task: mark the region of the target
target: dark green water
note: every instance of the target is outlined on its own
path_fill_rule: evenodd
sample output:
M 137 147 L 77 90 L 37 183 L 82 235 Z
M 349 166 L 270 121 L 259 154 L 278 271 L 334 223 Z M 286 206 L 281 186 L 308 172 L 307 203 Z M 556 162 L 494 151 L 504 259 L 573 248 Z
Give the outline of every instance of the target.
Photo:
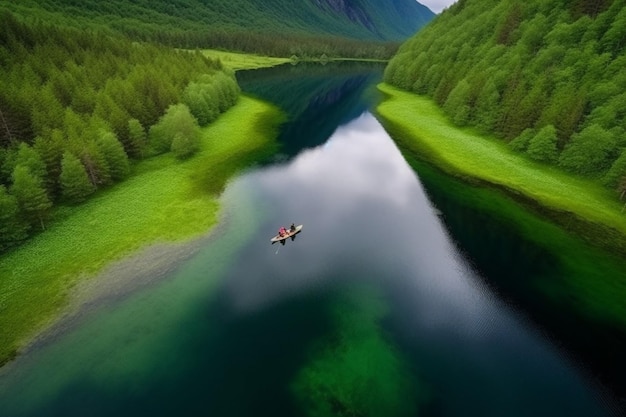
M 569 348 L 525 307 L 533 277 L 555 271 L 555 256 L 491 216 L 465 208 L 447 194 L 436 173 L 429 171 L 422 182 L 377 121 L 368 111 L 381 70 L 356 66 L 345 68 L 289 68 L 241 75 L 244 89 L 281 105 L 291 116 L 281 135 L 282 154 L 232 181 L 223 195 L 224 219 L 212 235 L 201 242 L 197 251 L 153 283 L 126 296 L 107 299 L 85 309 L 84 315 L 55 337 L 41 342 L 0 372 L 0 416 L 9 416 L 460 416 L 609 416 L 616 409 L 608 391 L 593 378 L 594 365 L 577 360 Z M 293 222 L 304 224 L 303 232 L 283 246 L 268 243 L 278 227 Z M 480 232 L 497 235 L 499 230 L 509 231 L 500 237 L 498 261 L 488 269 L 481 251 L 489 250 Z M 517 285 L 503 285 L 513 269 Z M 530 278 L 528 286 L 519 283 L 520 278 Z

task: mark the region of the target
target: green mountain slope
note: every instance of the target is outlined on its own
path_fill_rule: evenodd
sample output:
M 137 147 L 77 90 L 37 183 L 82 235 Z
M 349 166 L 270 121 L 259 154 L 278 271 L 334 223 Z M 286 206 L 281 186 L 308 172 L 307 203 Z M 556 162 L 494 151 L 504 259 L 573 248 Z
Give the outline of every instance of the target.
M 458 126 L 472 125 L 505 139 L 515 148 L 533 159 L 556 165 L 571 172 L 600 179 L 608 186 L 626 190 L 626 71 L 626 0 L 530 0 L 522 2 L 515 0 L 460 0 L 402 46 L 385 71 L 385 81 L 401 88 L 433 97 Z
M 156 37 L 181 32 L 202 32 L 210 34 L 221 31 L 249 31 L 268 34 L 295 35 L 330 35 L 370 41 L 397 41 L 406 39 L 435 16 L 429 9 L 413 0 L 266 0 L 262 1 L 246 0 L 112 0 L 104 2 L 97 0 L 23 0 L 19 2 L 1 0 L 0 5 L 18 14 L 44 17 L 52 15 L 55 20 L 62 20 L 68 24 L 96 23 L 130 34 Z

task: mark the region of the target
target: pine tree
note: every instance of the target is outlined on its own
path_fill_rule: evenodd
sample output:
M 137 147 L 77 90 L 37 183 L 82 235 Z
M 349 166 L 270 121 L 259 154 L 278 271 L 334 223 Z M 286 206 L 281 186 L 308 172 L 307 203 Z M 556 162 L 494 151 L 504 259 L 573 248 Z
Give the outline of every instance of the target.
M 4 186 L 0 184 L 0 250 L 3 250 L 14 245 L 27 237 L 27 226 L 19 217 L 17 200 L 13 195 L 9 194 Z
M 84 144 L 79 154 L 79 157 L 85 168 L 91 182 L 97 187 L 103 185 L 111 184 L 111 173 L 106 159 L 94 141 L 91 141 Z
M 131 151 L 131 156 L 136 157 L 143 157 L 144 152 L 147 145 L 147 136 L 145 131 L 139 120 L 135 119 L 131 119 L 128 123 L 128 127 L 129 147 Z
M 59 180 L 61 185 L 62 193 L 64 198 L 73 203 L 77 203 L 85 200 L 87 196 L 91 194 L 95 191 L 95 187 L 90 181 L 87 175 L 85 168 L 78 158 L 70 152 L 66 151 L 63 155 L 61 165 L 61 172 Z
M 39 137 L 35 138 L 34 148 L 40 155 L 45 165 L 47 174 L 44 180 L 44 184 L 51 198 L 55 198 L 60 190 L 58 188 L 58 182 L 61 169 L 61 160 L 64 150 L 63 135 L 61 131 L 56 129 L 51 132 L 51 136 L 47 138 Z
M 533 159 L 538 161 L 551 163 L 556 161 L 558 156 L 557 145 L 557 134 L 555 127 L 551 125 L 549 125 L 542 128 L 534 137 L 530 139 L 526 153 Z
M 41 179 L 31 173 L 28 167 L 17 165 L 14 170 L 13 175 L 13 183 L 10 190 L 12 194 L 16 197 L 20 210 L 31 223 L 38 220 L 43 230 L 45 226 L 44 220 L 52 204 L 47 195 Z
M 526 129 L 515 138 L 509 142 L 509 146 L 514 150 L 520 152 L 524 152 L 528 148 L 530 141 L 535 135 L 535 130 L 530 128 Z
M 15 160 L 16 165 L 21 165 L 27 167 L 33 175 L 37 176 L 40 180 L 45 180 L 46 175 L 47 173 L 45 164 L 38 152 L 26 143 L 22 142 L 19 146 L 16 161 Z
M 117 139 L 114 133 L 105 131 L 101 131 L 98 139 L 96 143 L 107 163 L 112 180 L 120 180 L 126 178 L 130 172 L 130 166 L 128 158 L 123 146 Z

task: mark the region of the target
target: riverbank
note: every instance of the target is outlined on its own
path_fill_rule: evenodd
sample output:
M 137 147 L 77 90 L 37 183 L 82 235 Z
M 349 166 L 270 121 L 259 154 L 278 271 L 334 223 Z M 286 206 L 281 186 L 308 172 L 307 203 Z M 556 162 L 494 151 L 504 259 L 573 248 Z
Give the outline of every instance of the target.
M 594 244 L 614 253 L 626 253 L 626 215 L 622 211 L 622 207 L 615 194 L 591 180 L 572 176 L 554 168 L 534 162 L 510 150 L 503 142 L 493 138 L 486 138 L 471 129 L 459 129 L 452 124 L 443 113 L 430 99 L 397 89 L 383 83 L 378 87 L 387 97 L 378 107 L 377 111 L 405 151 L 415 152 L 423 158 L 436 165 L 449 174 L 474 182 L 482 182 L 492 187 L 501 189 L 521 202 L 583 237 Z
M 386 96 L 376 109 L 377 114 L 411 165 L 417 167 L 416 160 L 425 161 L 455 178 L 474 186 L 467 191 L 456 191 L 465 195 L 458 197 L 468 204 L 481 207 L 492 216 L 514 225 L 522 235 L 544 248 L 555 256 L 562 268 L 557 276 L 543 277 L 534 280 L 533 286 L 557 305 L 594 321 L 598 320 L 626 330 L 626 306 L 623 301 L 626 287 L 623 277 L 626 248 L 626 215 L 621 212 L 621 206 L 613 194 L 592 181 L 572 177 L 556 170 L 530 161 L 512 151 L 504 144 L 496 139 L 483 137 L 470 129 L 457 129 L 431 100 L 382 84 L 378 87 Z M 518 204 L 522 205 L 526 210 L 515 209 Z
M 0 364 L 8 361 L 39 331 L 51 323 L 66 306 L 74 287 L 80 282 L 88 279 L 112 262 L 151 244 L 182 241 L 205 234 L 217 221 L 219 213 L 218 197 L 229 178 L 255 161 L 270 155 L 275 151 L 274 141 L 279 124 L 283 122 L 283 113 L 271 105 L 242 95 L 236 105 L 203 130 L 202 150 L 190 160 L 180 162 L 171 155 L 164 155 L 137 163 L 129 179 L 100 193 L 82 205 L 73 207 L 60 207 L 54 214 L 55 219 L 48 230 L 0 258 Z

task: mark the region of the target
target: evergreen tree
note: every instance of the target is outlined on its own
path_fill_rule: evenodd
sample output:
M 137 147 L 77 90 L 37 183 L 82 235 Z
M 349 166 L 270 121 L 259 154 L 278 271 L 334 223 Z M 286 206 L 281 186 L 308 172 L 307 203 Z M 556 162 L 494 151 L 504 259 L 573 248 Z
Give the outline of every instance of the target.
M 200 140 L 199 136 L 185 136 L 178 132 L 174 137 L 171 148 L 172 151 L 177 158 L 182 160 L 190 157 L 198 151 L 200 147 Z
M 143 157 L 144 152 L 147 145 L 147 136 L 145 131 L 139 120 L 135 119 L 131 119 L 128 123 L 128 134 L 130 146 L 130 156 L 137 157 Z
M 23 142 L 19 144 L 17 156 L 15 162 L 16 165 L 21 165 L 27 167 L 33 175 L 37 176 L 39 179 L 44 180 L 47 173 L 45 164 L 38 152 L 26 143 Z
M 499 103 L 500 99 L 500 95 L 493 78 L 489 78 L 484 84 L 483 87 L 478 96 L 475 104 L 476 110 L 476 120 L 477 126 L 483 130 L 488 132 L 493 130 L 499 117 L 500 108 Z
M 522 152 L 526 151 L 532 138 L 534 137 L 536 133 L 534 129 L 526 129 L 515 138 L 509 142 L 509 146 L 515 151 Z
M 36 135 L 45 136 L 46 133 L 53 129 L 63 129 L 62 123 L 64 119 L 64 109 L 60 102 L 56 97 L 51 87 L 48 85 L 40 90 L 37 95 L 37 99 L 33 101 L 31 118 L 33 126 L 33 130 Z
M 567 170 L 581 174 L 589 174 L 601 171 L 605 169 L 609 166 L 612 154 L 616 152 L 615 148 L 616 144 L 612 134 L 601 127 L 595 124 L 586 128 L 579 133 L 574 135 L 562 152 L 558 161 L 559 165 Z
M 0 184 L 0 250 L 3 250 L 14 245 L 27 237 L 27 225 L 20 219 L 18 211 L 19 210 L 17 200 L 13 195 L 9 194 L 4 186 Z
M 121 180 L 127 177 L 130 172 L 130 166 L 127 154 L 124 150 L 124 148 L 112 132 L 102 131 L 96 143 L 108 166 L 111 177 L 114 180 Z
M 58 193 L 58 181 L 61 170 L 61 160 L 64 149 L 63 134 L 59 129 L 54 129 L 49 138 L 38 137 L 35 139 L 34 148 L 39 154 L 44 162 L 47 174 L 44 180 L 44 184 L 49 194 L 53 199 Z
M 0 168 L 0 175 L 3 183 L 8 184 L 11 182 L 12 174 L 17 164 L 18 146 L 12 146 L 5 149 L 1 149 L 3 155 Z
M 83 145 L 80 150 L 79 157 L 84 166 L 90 180 L 96 187 L 109 184 L 111 183 L 111 173 L 106 159 L 95 142 L 91 141 L 84 144 Z
M 183 103 L 188 106 L 191 112 L 198 121 L 200 126 L 205 126 L 211 122 L 215 117 L 211 110 L 212 110 L 201 89 L 201 85 L 197 83 L 190 83 L 186 88 L 183 97 Z
M 621 179 L 626 177 L 626 150 L 622 149 L 620 156 L 617 158 L 603 178 L 603 183 L 611 188 L 617 187 Z
M 61 165 L 60 183 L 63 197 L 69 201 L 69 202 L 76 203 L 84 201 L 87 197 L 95 191 L 95 187 L 90 181 L 85 170 L 85 168 L 78 158 L 68 151 L 63 154 Z
M 10 190 L 11 194 L 15 196 L 21 211 L 31 223 L 37 220 L 40 224 L 42 229 L 46 229 L 44 221 L 48 211 L 51 208 L 52 204 L 47 195 L 41 179 L 31 173 L 28 167 L 17 165 L 14 170 L 13 175 L 13 183 Z
M 192 142 L 199 140 L 201 134 L 199 126 L 196 120 L 191 113 L 186 105 L 182 104 L 177 104 L 169 107 L 164 115 L 159 122 L 151 127 L 149 135 L 150 142 L 155 151 L 159 153 L 170 151 L 174 137 L 178 134 Z
M 543 162 L 551 163 L 556 161 L 558 156 L 557 145 L 557 138 L 555 126 L 549 125 L 542 128 L 529 142 L 526 152 L 532 159 Z
M 468 123 L 470 110 L 469 105 L 471 87 L 469 83 L 466 79 L 462 79 L 450 93 L 443 106 L 444 110 L 449 114 L 456 125 L 460 126 L 464 126 Z
M 625 0 L 525 1 L 470 0 L 457 3 L 403 45 L 387 66 L 384 77 L 386 82 L 430 96 L 445 109 L 451 120 L 461 124 L 466 120 L 487 133 L 493 133 L 510 142 L 512 148 L 527 151 L 532 158 L 553 162 L 568 170 L 587 175 L 604 174 L 606 184 L 618 182 L 617 171 L 607 172 L 617 161 L 620 151 L 626 144 L 620 144 L 626 119 L 626 21 Z M 552 125 L 556 131 L 557 143 L 552 135 L 536 130 Z M 469 94 L 466 86 L 461 87 L 464 79 L 470 84 Z M 561 155 L 553 156 L 561 150 Z

